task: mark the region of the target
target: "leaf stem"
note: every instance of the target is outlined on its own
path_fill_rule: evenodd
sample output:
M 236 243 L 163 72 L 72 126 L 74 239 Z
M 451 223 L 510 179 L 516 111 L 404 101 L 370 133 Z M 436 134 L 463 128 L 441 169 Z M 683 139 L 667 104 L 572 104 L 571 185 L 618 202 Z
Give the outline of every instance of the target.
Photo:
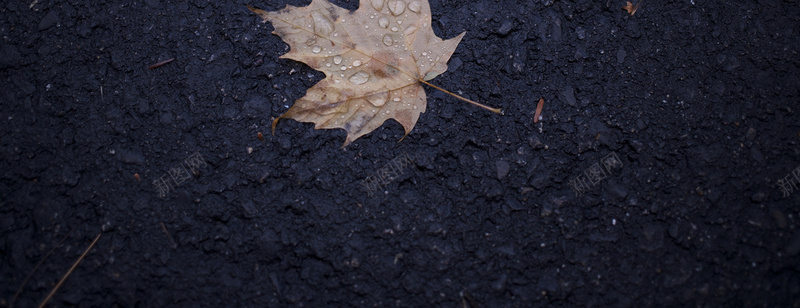
M 418 81 L 434 88 L 459 99 L 474 105 L 495 113 L 502 115 L 504 115 L 501 109 L 497 108 L 490 107 L 474 101 L 463 97 L 437 86 L 430 83 L 422 79 L 418 79 Z

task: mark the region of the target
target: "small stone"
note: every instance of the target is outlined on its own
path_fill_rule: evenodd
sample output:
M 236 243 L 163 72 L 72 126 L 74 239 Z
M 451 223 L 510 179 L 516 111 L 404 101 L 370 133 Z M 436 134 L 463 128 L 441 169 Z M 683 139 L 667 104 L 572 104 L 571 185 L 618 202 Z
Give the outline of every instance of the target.
M 617 62 L 621 64 L 622 63 L 624 63 L 627 53 L 626 52 L 622 47 L 617 53 Z
M 586 30 L 581 27 L 577 27 L 575 30 L 576 35 L 579 40 L 581 40 L 585 38 L 586 36 Z
M 448 71 L 450 72 L 454 72 L 458 70 L 463 63 L 461 59 L 459 57 L 455 57 L 450 60 L 448 64 Z
M 745 136 L 748 141 L 752 141 L 756 138 L 757 134 L 755 129 L 751 127 L 751 129 L 750 127 L 746 133 L 746 136 Z
M 512 22 L 509 20 L 508 20 L 503 21 L 503 22 L 498 30 L 498 34 L 499 34 L 502 36 L 506 36 L 512 30 L 513 26 Z
M 756 202 L 754 203 L 759 203 L 763 202 L 766 198 L 766 194 L 765 194 L 762 192 L 757 192 L 751 196 L 751 201 Z
M 144 164 L 144 157 L 141 151 L 137 149 L 133 149 L 129 150 L 125 149 L 120 149 L 118 152 L 119 155 L 117 156 L 119 160 L 125 163 L 129 163 L 133 164 L 140 165 Z
M 788 227 L 788 224 L 786 216 L 783 212 L 777 209 L 773 209 L 769 212 L 775 221 L 779 228 L 784 229 Z
M 628 194 L 627 190 L 621 185 L 612 184 L 609 188 L 609 191 L 616 197 L 621 199 L 625 198 Z
M 574 107 L 576 104 L 576 99 L 574 95 L 574 90 L 572 86 L 568 86 L 560 93 L 565 102 L 570 106 Z
M 499 180 L 501 180 L 507 176 L 510 170 L 510 166 L 507 162 L 503 161 L 497 161 L 496 164 L 497 172 L 497 176 Z
M 241 204 L 244 211 L 244 216 L 247 218 L 253 218 L 258 212 L 258 211 L 252 199 L 245 199 Z
M 60 20 L 58 16 L 55 11 L 50 11 L 40 22 L 38 26 L 38 31 L 43 31 L 48 29 L 58 24 Z

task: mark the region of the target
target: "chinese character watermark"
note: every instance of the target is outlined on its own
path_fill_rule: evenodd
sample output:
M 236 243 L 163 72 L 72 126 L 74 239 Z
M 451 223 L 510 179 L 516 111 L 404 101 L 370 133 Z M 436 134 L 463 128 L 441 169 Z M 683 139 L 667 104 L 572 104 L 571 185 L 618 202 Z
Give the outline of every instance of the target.
M 577 176 L 569 181 L 569 185 L 575 193 L 576 197 L 588 191 L 588 189 L 598 184 L 603 180 L 612 174 L 612 170 L 622 168 L 623 164 L 615 152 L 612 153 L 602 158 L 600 162 L 592 165 Z
M 797 189 L 800 184 L 800 166 L 788 174 L 783 178 L 779 179 L 777 183 L 778 186 L 781 190 L 784 198 L 789 196 Z
M 374 175 L 370 175 L 362 181 L 362 190 L 366 191 L 369 197 L 373 196 L 374 193 L 382 187 L 390 183 L 404 173 L 404 169 L 413 161 L 407 152 L 395 158 L 381 168 L 376 171 Z
M 188 157 L 178 165 L 170 169 L 160 177 L 152 182 L 160 198 L 165 198 L 169 192 L 173 190 L 192 177 L 191 175 L 198 176 L 202 168 L 206 167 L 208 165 L 198 151 Z

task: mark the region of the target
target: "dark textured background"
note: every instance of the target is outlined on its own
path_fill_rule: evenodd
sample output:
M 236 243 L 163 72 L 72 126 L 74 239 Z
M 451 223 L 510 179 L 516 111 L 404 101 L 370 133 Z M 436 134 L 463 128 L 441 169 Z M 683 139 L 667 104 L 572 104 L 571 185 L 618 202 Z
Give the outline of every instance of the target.
M 495 1 L 431 0 L 435 32 L 444 39 L 468 31 L 450 62 L 450 70 L 434 80 L 434 84 L 505 111 L 505 116 L 495 115 L 428 88 L 428 110 L 407 138 L 397 122 L 390 122 L 342 150 L 344 130 L 313 130 L 312 125 L 284 119 L 272 137 L 269 124 L 323 76 L 303 64 L 277 58 L 289 48 L 240 1 L 4 1 L 0 6 L 0 126 L 0 306 L 7 306 L 35 265 L 54 249 L 21 290 L 15 307 L 38 305 L 99 232 L 102 237 L 51 300 L 53 306 L 111 307 L 210 306 L 431 306 L 456 307 L 535 306 L 800 306 L 800 192 L 785 195 L 776 183 L 800 166 L 799 61 L 800 10 L 797 1 L 644 1 L 633 17 L 621 9 L 625 1 Z M 161 198 L 153 183 L 197 152 L 209 165 Z M 609 154 L 617 154 L 623 165 L 578 196 L 569 184 Z M 405 154 L 415 160 L 371 197 L 362 188 L 362 181 Z M 288 0 L 249 3 L 269 11 L 309 1 Z M 534 125 L 532 114 L 540 97 L 545 99 L 543 120 Z M 152 71 L 147 66 L 174 56 L 175 61 Z M 339 5 L 355 10 L 357 1 L 336 1 Z

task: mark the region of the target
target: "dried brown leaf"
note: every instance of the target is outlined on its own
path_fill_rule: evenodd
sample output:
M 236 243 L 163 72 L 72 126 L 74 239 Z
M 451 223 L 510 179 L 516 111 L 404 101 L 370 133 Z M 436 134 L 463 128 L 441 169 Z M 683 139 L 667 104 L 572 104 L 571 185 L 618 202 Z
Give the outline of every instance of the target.
M 623 6 L 624 11 L 625 10 L 632 16 L 635 14 L 638 9 L 638 8 L 641 3 L 641 0 L 640 1 L 640 2 L 635 5 L 635 6 L 629 1 L 627 1 L 625 6 Z
M 314 123 L 316 129 L 343 129 L 348 132 L 344 146 L 379 127 L 388 119 L 394 119 L 404 127 L 406 136 L 412 130 L 420 115 L 426 108 L 426 94 L 421 84 L 447 71 L 446 64 L 465 33 L 448 40 L 443 40 L 434 34 L 431 27 L 431 11 L 427 0 L 361 0 L 359 8 L 352 12 L 332 4 L 326 0 L 313 0 L 311 4 L 305 7 L 290 6 L 273 12 L 248 7 L 265 21 L 271 22 L 275 29 L 274 33 L 290 45 L 291 50 L 280 57 L 303 62 L 315 69 L 325 73 L 326 77 L 308 90 L 305 96 L 297 100 L 291 108 L 272 123 L 273 131 L 278 120 L 285 118 Z

